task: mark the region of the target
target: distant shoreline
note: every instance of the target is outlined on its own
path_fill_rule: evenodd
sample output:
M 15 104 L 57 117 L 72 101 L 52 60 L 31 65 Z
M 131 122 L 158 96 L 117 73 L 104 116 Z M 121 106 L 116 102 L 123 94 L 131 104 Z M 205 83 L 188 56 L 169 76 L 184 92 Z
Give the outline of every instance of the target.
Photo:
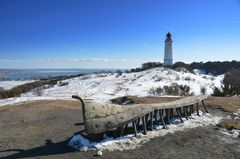
M 34 80 L 42 78 L 48 78 L 60 76 L 69 76 L 81 74 L 87 74 L 97 72 L 114 72 L 119 69 L 91 69 L 90 68 L 88 69 L 0 69 L 0 80 Z M 122 69 L 120 69 L 120 70 L 124 70 Z

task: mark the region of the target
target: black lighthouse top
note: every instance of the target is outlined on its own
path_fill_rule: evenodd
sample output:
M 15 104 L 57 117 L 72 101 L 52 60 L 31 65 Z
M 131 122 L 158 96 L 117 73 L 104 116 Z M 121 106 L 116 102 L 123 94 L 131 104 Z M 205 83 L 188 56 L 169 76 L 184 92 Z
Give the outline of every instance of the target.
M 166 36 L 169 38 L 171 38 L 171 36 L 172 36 L 170 32 L 168 32 Z
M 166 38 L 165 42 L 173 42 L 171 38 L 171 36 L 172 36 L 170 32 L 168 32 L 166 36 Z

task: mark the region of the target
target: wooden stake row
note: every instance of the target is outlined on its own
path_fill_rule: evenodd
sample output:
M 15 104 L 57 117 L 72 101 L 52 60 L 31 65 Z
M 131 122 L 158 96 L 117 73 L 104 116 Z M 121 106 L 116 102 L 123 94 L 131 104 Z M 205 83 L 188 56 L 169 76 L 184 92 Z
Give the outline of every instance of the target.
M 149 126 L 149 128 L 152 132 L 154 123 L 162 122 L 160 123 L 162 124 L 164 129 L 166 128 L 166 121 L 167 123 L 167 124 L 171 124 L 171 119 L 172 119 L 176 116 L 180 119 L 181 123 L 183 123 L 182 114 L 183 114 L 187 121 L 189 119 L 188 116 L 192 116 L 191 115 L 194 111 L 194 105 L 188 105 L 190 106 L 186 106 L 175 108 L 176 115 L 175 113 L 174 115 L 174 110 L 173 108 L 159 109 L 152 112 L 148 113 L 141 117 L 135 120 L 131 121 L 135 137 L 137 137 L 138 128 L 140 127 L 140 122 L 142 119 L 142 126 L 143 134 L 147 134 L 148 124 Z M 123 136 L 125 130 L 127 129 L 128 125 L 128 124 L 123 125 L 125 126 L 120 127 L 120 136 Z M 196 103 L 196 107 L 197 115 L 200 116 L 199 111 L 199 105 L 200 104 Z M 203 101 L 201 101 L 206 113 L 208 113 L 206 106 Z M 159 119 L 158 121 L 158 117 L 159 115 Z M 183 109 L 183 113 L 182 111 Z

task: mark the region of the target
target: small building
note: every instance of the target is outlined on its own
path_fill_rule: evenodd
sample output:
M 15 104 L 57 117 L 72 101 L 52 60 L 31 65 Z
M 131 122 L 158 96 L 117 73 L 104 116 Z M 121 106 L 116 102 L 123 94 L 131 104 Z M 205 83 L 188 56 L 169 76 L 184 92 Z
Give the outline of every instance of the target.
M 171 67 L 173 65 L 172 52 L 172 42 L 173 42 L 171 38 L 171 36 L 172 36 L 170 32 L 168 32 L 166 36 L 165 44 L 164 55 L 164 67 Z

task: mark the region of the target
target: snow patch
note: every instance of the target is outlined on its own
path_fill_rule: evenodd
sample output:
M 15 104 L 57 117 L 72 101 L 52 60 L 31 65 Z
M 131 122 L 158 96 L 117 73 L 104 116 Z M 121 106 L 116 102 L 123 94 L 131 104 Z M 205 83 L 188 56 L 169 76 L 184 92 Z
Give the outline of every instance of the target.
M 5 90 L 9 90 L 17 86 L 22 85 L 28 83 L 34 82 L 34 80 L 25 80 L 23 81 L 0 81 L 0 87 L 4 89 Z

